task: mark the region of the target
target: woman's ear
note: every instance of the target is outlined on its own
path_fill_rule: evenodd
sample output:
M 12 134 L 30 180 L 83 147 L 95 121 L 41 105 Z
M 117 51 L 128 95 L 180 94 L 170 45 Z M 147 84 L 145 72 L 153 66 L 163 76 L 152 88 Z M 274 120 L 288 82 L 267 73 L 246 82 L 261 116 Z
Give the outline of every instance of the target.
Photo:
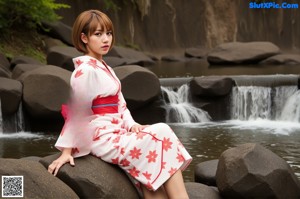
M 83 43 L 87 44 L 88 43 L 88 39 L 86 35 L 83 33 L 81 33 L 81 39 Z

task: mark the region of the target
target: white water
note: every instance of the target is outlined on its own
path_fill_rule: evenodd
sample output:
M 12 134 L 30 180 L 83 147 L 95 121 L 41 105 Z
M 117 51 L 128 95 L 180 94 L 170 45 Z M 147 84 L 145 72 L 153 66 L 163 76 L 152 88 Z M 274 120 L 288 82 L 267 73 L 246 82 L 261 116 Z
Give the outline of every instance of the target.
M 295 108 L 299 106 L 297 102 L 298 98 L 293 95 L 300 95 L 295 93 L 297 93 L 297 86 L 283 86 L 271 88 L 271 87 L 245 86 L 240 86 L 238 87 L 234 87 L 232 91 L 231 116 L 232 120 L 240 120 L 244 121 L 261 119 L 265 120 L 288 121 L 295 121 L 295 117 L 299 118 L 300 111 L 296 112 L 291 118 L 291 113 L 295 113 Z
M 166 110 L 166 122 L 171 123 L 177 122 L 182 123 L 203 122 L 207 122 L 211 120 L 209 114 L 205 111 L 199 108 L 193 106 L 191 102 L 189 100 L 189 86 L 186 84 L 184 84 L 175 91 L 171 88 L 167 87 L 161 87 L 162 91 L 167 95 L 168 99 L 164 99 L 165 103 L 164 107 Z M 166 102 L 169 101 L 169 103 Z

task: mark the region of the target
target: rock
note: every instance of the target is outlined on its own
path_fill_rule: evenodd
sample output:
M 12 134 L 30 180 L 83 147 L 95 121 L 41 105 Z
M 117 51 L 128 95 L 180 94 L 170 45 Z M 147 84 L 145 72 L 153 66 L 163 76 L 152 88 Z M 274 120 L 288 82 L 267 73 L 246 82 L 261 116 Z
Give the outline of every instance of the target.
M 23 87 L 20 81 L 0 77 L 0 94 L 2 113 L 5 114 L 9 115 L 13 114 L 18 111 L 19 106 L 22 99 L 22 91 Z
M 38 198 L 36 199 L 43 198 L 48 199 L 59 198 L 79 198 L 74 191 L 60 180 L 49 173 L 39 162 L 35 161 L 28 160 L 22 159 L 8 159 L 0 158 L 0 176 L 23 176 L 24 188 L 23 187 L 24 193 L 24 198 Z
M 281 199 L 292 198 L 300 198 L 300 183 L 290 167 L 284 160 L 269 150 L 258 144 L 250 143 L 243 144 L 225 151 L 220 155 L 216 176 L 217 185 L 221 195 L 227 198 L 277 198 Z
M 111 67 L 112 67 L 120 66 L 126 64 L 126 60 L 122 58 L 118 57 L 113 57 L 105 56 L 104 59 L 107 64 Z
M 35 64 L 17 64 L 14 68 L 12 72 L 12 79 L 17 79 L 24 73 L 35 69 L 41 67 L 45 65 Z
M 192 95 L 194 95 L 206 97 L 214 97 L 223 96 L 227 95 L 231 93 L 231 90 L 234 85 L 234 81 L 230 78 L 219 76 L 207 76 L 205 77 L 195 77 L 191 80 L 190 85 L 190 87 Z
M 55 46 L 65 46 L 65 45 L 61 40 L 50 37 L 48 37 L 44 39 L 46 52 L 48 53 L 50 48 L 54 47 Z
M 74 65 L 72 59 L 79 56 L 80 56 L 84 55 L 75 49 L 77 48 L 72 47 L 62 46 L 55 46 L 51 48 L 50 48 L 47 54 L 47 64 L 50 65 L 54 65 L 63 68 L 67 70 L 72 71 L 74 70 Z
M 104 198 L 102 199 L 111 198 L 118 198 L 131 199 L 140 198 L 137 191 L 126 174 L 118 167 L 114 165 L 107 163 L 96 157 L 91 155 L 81 157 L 75 159 L 75 166 L 73 167 L 68 164 L 63 165 L 58 173 L 57 177 L 71 187 L 77 194 L 81 198 Z M 40 162 L 47 168 L 50 163 L 57 158 L 59 154 L 53 154 L 55 155 L 48 156 L 41 159 Z
M 207 56 L 208 51 L 206 49 L 200 48 L 189 48 L 185 50 L 185 56 L 188 57 L 203 58 Z
M 158 77 L 152 72 L 142 67 L 135 65 L 128 65 L 126 66 L 122 66 L 114 68 L 116 74 L 120 80 L 122 85 L 122 92 L 130 110 L 133 110 L 141 107 L 152 101 L 153 101 L 159 97 L 161 93 L 160 84 Z
M 69 26 L 65 24 L 60 21 L 52 22 L 48 22 L 44 21 L 43 24 L 43 26 L 47 29 L 49 29 L 50 30 L 45 32 L 45 33 L 52 37 L 56 38 L 62 41 L 68 45 L 71 46 L 73 46 L 71 35 L 72 35 L 72 28 Z
M 4 68 L 1 68 L 0 66 L 0 77 L 9 78 L 11 77 L 11 72 L 8 70 Z
M 184 56 L 178 55 L 165 55 L 161 57 L 162 62 L 163 61 L 174 62 L 182 62 L 186 61 L 186 58 Z
M 268 58 L 260 62 L 259 64 L 264 64 L 277 65 L 284 64 L 289 65 L 293 65 L 300 64 L 300 55 L 296 54 L 280 54 Z
M 60 116 L 61 104 L 66 103 L 69 97 L 70 83 L 71 72 L 55 66 L 47 65 L 46 66 L 40 67 L 36 69 L 23 74 L 20 78 L 22 81 L 24 86 L 23 93 L 23 100 L 25 107 L 29 114 L 35 118 L 42 118 L 49 119 L 56 116 Z
M 221 198 L 218 192 L 214 189 L 206 185 L 198 183 L 190 182 L 186 182 L 185 185 L 188 195 L 190 199 L 221 199 Z
M 14 57 L 11 61 L 11 65 L 10 68 L 12 69 L 18 64 L 30 64 L 37 65 L 41 65 L 43 64 L 39 61 L 33 58 L 26 56 L 21 55 L 19 56 Z
M 207 161 L 197 164 L 195 168 L 195 174 L 194 172 L 195 178 L 195 182 L 201 183 L 210 186 L 216 186 L 216 174 L 218 163 L 219 160 L 209 160 L 211 161 Z
M 127 65 L 135 64 L 140 65 L 146 65 L 153 64 L 154 62 L 153 60 L 142 52 L 131 49 L 118 46 L 114 46 L 108 53 L 107 56 L 124 58 L 127 59 L 126 64 Z
M 249 42 L 245 43 L 239 42 L 232 42 L 230 43 L 225 43 L 218 46 L 211 51 L 208 55 L 207 59 L 210 64 L 238 64 L 257 63 L 262 60 L 274 55 L 279 54 L 280 50 L 277 46 L 272 43 L 268 42 Z

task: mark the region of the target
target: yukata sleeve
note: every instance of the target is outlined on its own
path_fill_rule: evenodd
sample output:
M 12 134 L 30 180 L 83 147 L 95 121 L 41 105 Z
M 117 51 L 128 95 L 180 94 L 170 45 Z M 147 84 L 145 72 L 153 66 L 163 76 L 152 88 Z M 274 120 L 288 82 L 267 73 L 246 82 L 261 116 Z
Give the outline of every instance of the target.
M 78 68 L 72 73 L 71 80 L 71 95 L 69 103 L 64 108 L 63 113 L 64 111 L 65 122 L 64 126 L 56 143 L 55 147 L 61 150 L 64 148 L 72 148 L 72 154 L 75 158 L 90 153 L 90 147 L 92 140 L 92 130 L 89 124 L 92 114 L 91 107 L 94 96 L 93 87 L 95 79 L 92 71 L 87 69 L 83 70 Z
M 137 124 L 133 118 L 128 108 L 127 107 L 126 102 L 122 93 L 121 91 L 119 94 L 119 102 L 120 108 L 122 112 L 123 120 L 125 128 L 129 131 L 134 124 Z

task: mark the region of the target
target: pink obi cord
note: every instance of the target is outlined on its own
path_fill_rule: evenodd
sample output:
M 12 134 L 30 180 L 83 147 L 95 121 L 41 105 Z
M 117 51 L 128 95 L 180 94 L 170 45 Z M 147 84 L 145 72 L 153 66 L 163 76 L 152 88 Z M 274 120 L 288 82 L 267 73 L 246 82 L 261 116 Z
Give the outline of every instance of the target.
M 94 114 L 105 114 L 110 113 L 110 114 L 114 113 L 118 113 L 118 101 L 119 103 L 118 95 L 113 95 L 115 96 L 99 97 L 93 100 L 92 105 L 92 107 L 91 107 Z

